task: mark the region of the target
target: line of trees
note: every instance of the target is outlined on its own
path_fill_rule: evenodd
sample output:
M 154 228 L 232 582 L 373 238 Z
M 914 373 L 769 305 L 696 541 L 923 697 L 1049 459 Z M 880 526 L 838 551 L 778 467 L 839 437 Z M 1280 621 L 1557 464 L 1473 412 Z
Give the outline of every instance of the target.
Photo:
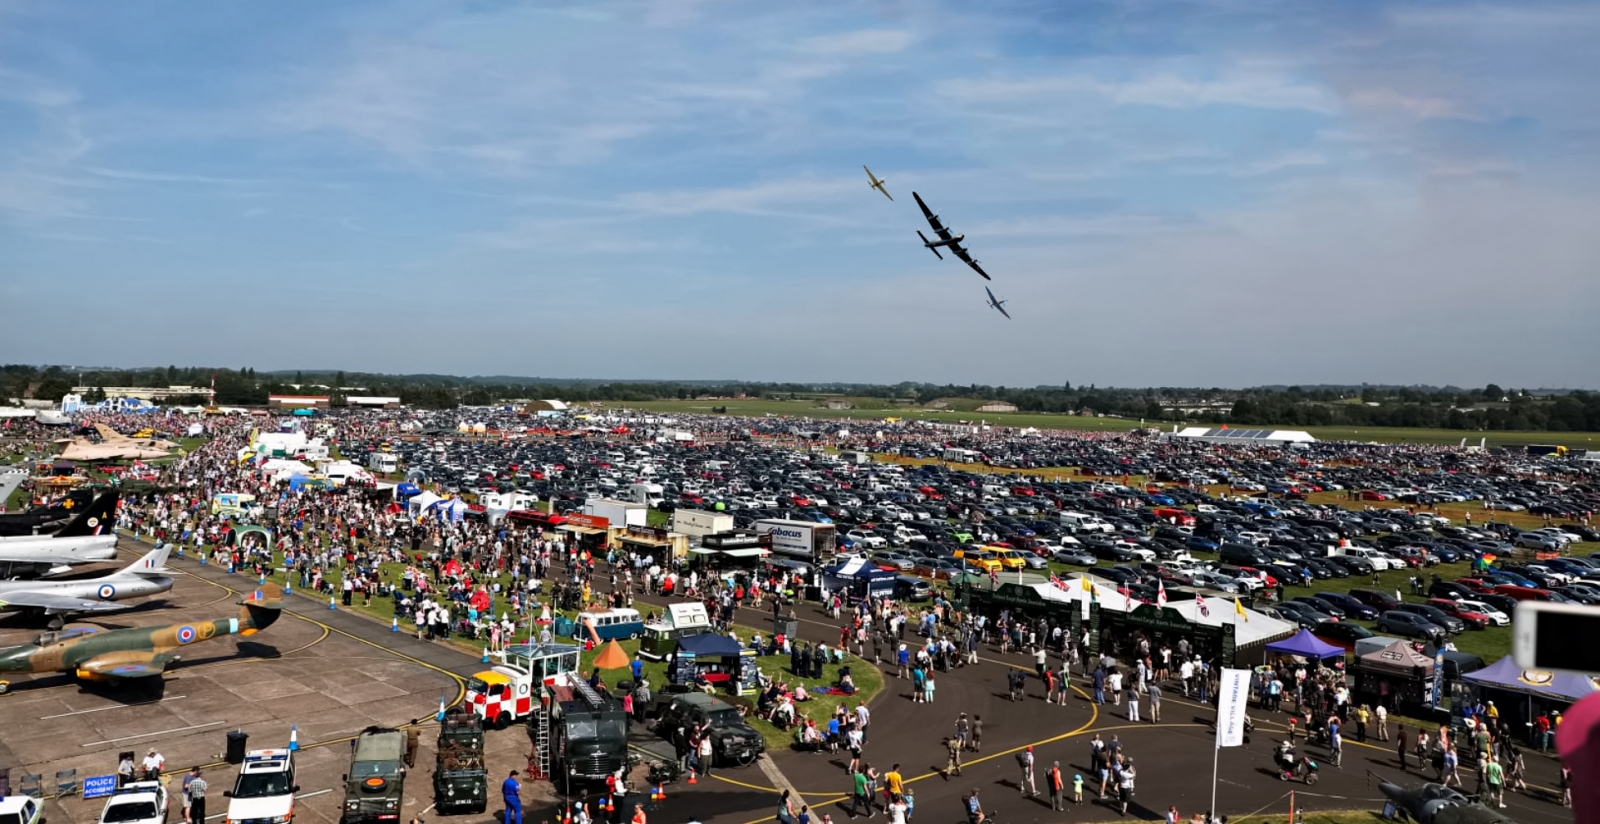
M 204 402 L 206 388 L 214 382 L 217 403 L 225 405 L 264 405 L 269 394 L 328 393 L 336 406 L 349 394 L 396 396 L 407 406 L 426 408 L 487 405 L 513 398 L 558 398 L 571 402 L 617 402 L 736 397 L 801 398 L 836 393 L 920 405 L 939 399 L 995 400 L 1014 404 L 1020 411 L 1073 414 L 1106 414 L 1155 422 L 1192 420 L 1271 426 L 1371 426 L 1442 428 L 1464 430 L 1600 431 L 1600 392 L 1535 393 L 1489 385 L 1481 389 L 1370 386 L 1260 387 L 1243 390 L 1169 387 L 1132 388 L 1055 386 L 1018 387 L 914 383 L 874 385 L 735 382 L 562 381 L 508 377 L 460 377 L 429 374 L 399 375 L 320 370 L 257 373 L 254 368 L 178 367 L 139 369 L 69 369 L 59 366 L 4 365 L 0 367 L 0 398 L 39 398 L 57 401 L 76 386 L 88 386 L 87 401 L 104 399 L 103 386 L 150 387 L 195 386 L 199 393 L 173 401 L 188 404 Z M 1204 414 L 1184 413 L 1183 409 L 1206 409 Z

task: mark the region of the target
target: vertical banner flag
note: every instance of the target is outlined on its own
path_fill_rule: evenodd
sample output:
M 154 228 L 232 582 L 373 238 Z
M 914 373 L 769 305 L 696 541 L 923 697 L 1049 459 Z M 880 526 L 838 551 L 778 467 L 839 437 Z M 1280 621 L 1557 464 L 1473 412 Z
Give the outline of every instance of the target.
M 1216 747 L 1243 746 L 1244 724 L 1249 694 L 1249 670 L 1224 668 L 1221 672 L 1216 730 Z

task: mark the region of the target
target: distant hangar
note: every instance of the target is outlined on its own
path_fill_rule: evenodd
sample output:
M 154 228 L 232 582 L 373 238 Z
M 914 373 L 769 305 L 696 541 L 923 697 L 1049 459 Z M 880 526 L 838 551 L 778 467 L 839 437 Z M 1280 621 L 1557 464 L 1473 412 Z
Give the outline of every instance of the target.
M 1277 446 L 1314 443 L 1316 439 L 1308 432 L 1299 430 L 1281 430 L 1187 427 L 1171 433 L 1169 437 L 1214 443 Z

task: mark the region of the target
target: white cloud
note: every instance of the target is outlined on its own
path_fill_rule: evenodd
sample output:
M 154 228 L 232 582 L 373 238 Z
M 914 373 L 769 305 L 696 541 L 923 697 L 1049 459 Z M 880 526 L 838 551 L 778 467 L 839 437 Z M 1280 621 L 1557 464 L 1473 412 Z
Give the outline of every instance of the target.
M 1350 91 L 1344 95 L 1345 102 L 1351 106 L 1401 112 L 1420 119 L 1463 118 L 1467 116 L 1463 107 L 1458 102 L 1435 96 L 1410 96 L 1388 88 L 1366 88 Z
M 1339 110 L 1338 98 L 1326 87 L 1296 80 L 1274 71 L 1235 71 L 1215 79 L 1201 79 L 1191 75 L 1168 72 L 1144 74 L 1131 79 L 1111 79 L 1080 72 L 1049 76 L 958 79 L 940 83 L 939 94 L 963 103 L 974 104 L 1032 102 L 1039 105 L 1054 99 L 1093 96 L 1117 105 L 1188 109 L 1212 105 L 1228 105 L 1266 109 L 1299 110 L 1331 115 Z
M 865 55 L 901 53 L 915 42 L 915 36 L 909 31 L 898 29 L 865 29 L 804 38 L 798 44 L 797 51 L 810 54 L 851 57 Z

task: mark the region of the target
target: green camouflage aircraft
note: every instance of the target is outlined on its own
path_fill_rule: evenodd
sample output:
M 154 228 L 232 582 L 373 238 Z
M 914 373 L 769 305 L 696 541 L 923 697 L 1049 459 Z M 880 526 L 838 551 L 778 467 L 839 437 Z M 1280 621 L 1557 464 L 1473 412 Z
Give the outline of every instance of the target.
M 42 634 L 29 644 L 0 651 L 0 672 L 36 673 L 65 672 L 87 681 L 113 682 L 161 675 L 166 667 L 180 659 L 182 648 L 198 642 L 229 635 L 251 636 L 273 624 L 280 615 L 283 593 L 277 585 L 267 584 L 240 601 L 238 617 L 163 626 L 106 630 L 89 627 L 80 627 Z M 0 681 L 0 693 L 9 685 Z

